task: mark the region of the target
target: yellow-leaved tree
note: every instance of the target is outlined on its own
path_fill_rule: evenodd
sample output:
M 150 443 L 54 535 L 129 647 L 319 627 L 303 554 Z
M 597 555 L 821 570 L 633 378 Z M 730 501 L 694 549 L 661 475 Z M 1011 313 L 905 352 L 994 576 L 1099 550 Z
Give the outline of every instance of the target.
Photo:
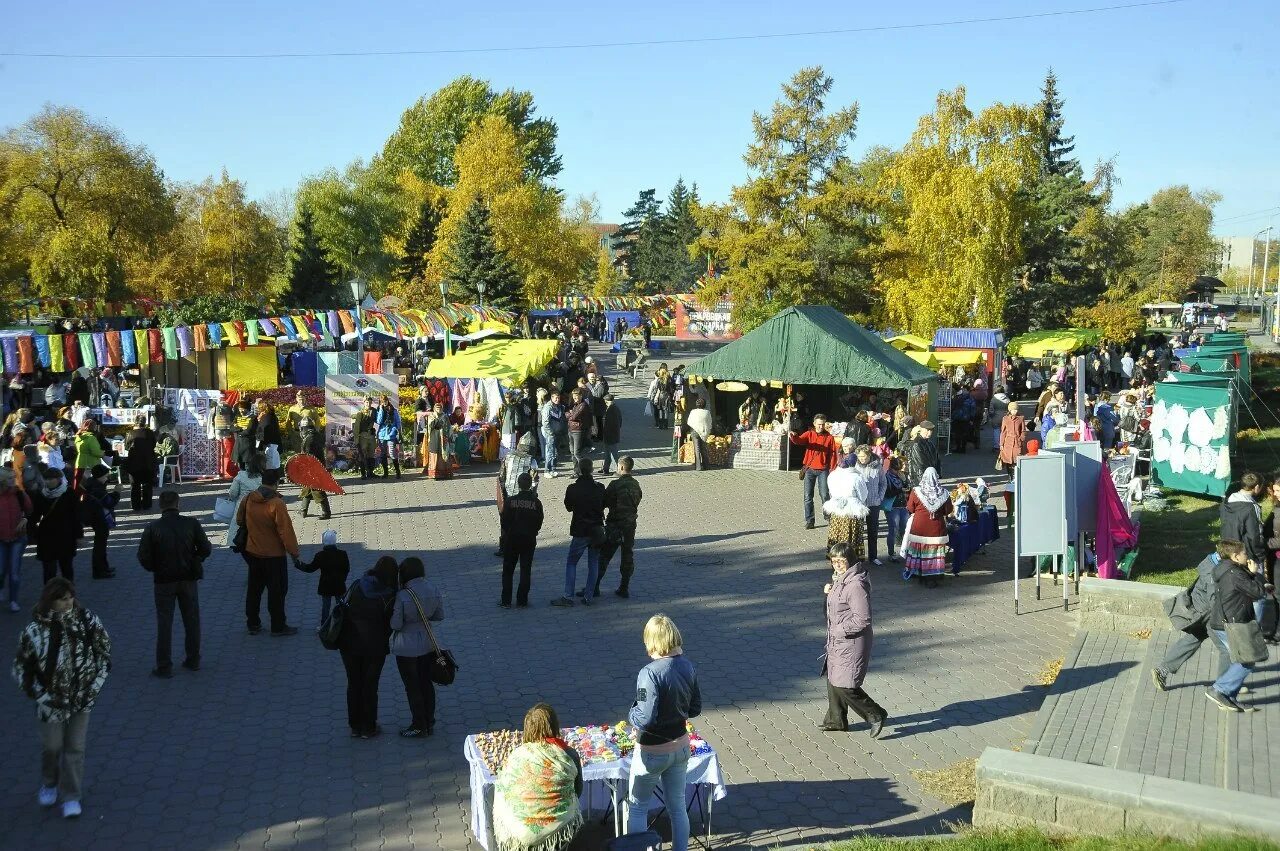
M 939 93 L 934 112 L 922 117 L 909 143 L 891 159 L 880 180 L 885 220 L 883 252 L 877 268 L 884 321 L 896 329 L 930 337 L 937 328 L 947 326 L 1000 326 L 1005 293 L 1022 258 L 1022 227 L 1026 217 L 1024 189 L 1038 173 L 1039 118 L 1031 107 L 996 103 L 975 116 L 966 105 L 964 87 Z
M 528 177 L 525 158 L 512 126 L 501 116 L 489 115 L 474 124 L 455 151 L 456 185 L 448 191 L 448 201 L 428 263 L 437 270 L 446 269 L 467 217 L 467 212 L 478 199 L 486 208 L 496 244 L 516 266 L 523 283 L 523 303 L 532 304 L 558 295 L 579 278 L 582 267 L 590 264 L 596 250 L 589 231 L 566 210 L 562 194 Z

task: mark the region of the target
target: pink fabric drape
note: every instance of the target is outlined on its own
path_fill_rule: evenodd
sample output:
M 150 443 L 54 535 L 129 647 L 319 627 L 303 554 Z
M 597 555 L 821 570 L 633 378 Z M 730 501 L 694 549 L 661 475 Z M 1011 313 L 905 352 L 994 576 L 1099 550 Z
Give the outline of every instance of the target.
M 1101 470 L 1098 491 L 1098 502 L 1096 552 L 1099 578 L 1114 579 L 1120 576 L 1117 566 L 1118 562 L 1116 555 L 1117 548 L 1132 549 L 1138 544 L 1138 524 L 1132 519 L 1119 495 L 1109 470 L 1104 463 Z

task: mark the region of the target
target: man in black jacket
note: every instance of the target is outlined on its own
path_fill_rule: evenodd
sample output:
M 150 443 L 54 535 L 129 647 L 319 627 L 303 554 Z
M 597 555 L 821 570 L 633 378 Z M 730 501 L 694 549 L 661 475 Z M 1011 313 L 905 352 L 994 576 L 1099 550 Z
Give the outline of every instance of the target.
M 638 508 L 643 496 L 641 486 L 632 475 L 633 463 L 631 456 L 624 456 L 618 460 L 618 477 L 607 486 L 605 493 L 605 506 L 609 512 L 606 528 L 609 536 L 600 549 L 599 558 L 599 575 L 596 582 L 595 595 L 600 596 L 599 585 L 615 551 L 621 547 L 620 568 L 620 585 L 614 594 L 623 598 L 629 598 L 629 581 L 634 572 L 634 545 L 638 516 Z
M 181 515 L 178 510 L 179 494 L 173 490 L 165 490 L 159 495 L 161 517 L 148 525 L 143 531 L 137 553 L 140 564 L 149 572 L 153 573 L 158 632 L 154 676 L 167 679 L 172 677 L 171 646 L 173 617 L 175 602 L 180 610 L 184 628 L 186 657 L 182 666 L 194 672 L 200 668 L 200 638 L 197 582 L 203 577 L 202 563 L 211 553 L 211 546 L 200 524 L 195 518 Z
M 620 463 L 618 459 L 618 447 L 621 441 L 622 423 L 621 409 L 615 404 L 613 393 L 609 393 L 604 396 L 604 409 L 602 421 L 602 437 L 605 453 L 602 471 L 605 475 L 609 475 L 611 464 Z
M 1266 565 L 1266 547 L 1263 539 L 1261 510 L 1258 500 L 1263 494 L 1262 478 L 1256 473 L 1249 471 L 1241 476 L 1239 489 L 1233 493 L 1220 506 L 1221 534 L 1222 540 L 1238 541 L 1244 546 L 1248 559 L 1259 565 Z
M 543 507 L 534 488 L 531 474 L 525 471 L 517 477 L 518 493 L 505 499 L 501 515 L 503 563 L 502 592 L 500 607 L 510 610 L 513 578 L 517 559 L 520 564 L 521 575 L 516 594 L 516 605 L 527 608 L 530 586 L 531 568 L 538 535 L 544 520 Z
M 598 548 L 592 545 L 593 539 L 603 529 L 605 487 L 592 478 L 592 460 L 584 458 L 577 461 L 578 478 L 566 490 L 564 501 L 565 508 L 572 514 L 570 529 L 571 543 L 567 559 L 564 592 L 563 596 L 552 601 L 551 605 L 559 607 L 572 606 L 576 579 L 576 569 L 583 553 L 588 553 L 588 576 L 583 590 L 582 605 L 590 605 L 598 578 Z

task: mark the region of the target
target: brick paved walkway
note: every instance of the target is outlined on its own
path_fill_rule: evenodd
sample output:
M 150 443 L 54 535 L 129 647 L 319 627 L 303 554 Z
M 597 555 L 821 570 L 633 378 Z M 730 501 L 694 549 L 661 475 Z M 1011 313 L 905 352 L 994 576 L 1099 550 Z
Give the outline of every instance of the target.
M 624 433 L 645 490 L 632 599 L 607 596 L 593 609 L 547 607 L 562 581 L 568 523 L 560 504 L 566 478 L 543 483 L 548 518 L 535 564 L 533 608 L 499 610 L 492 468 L 471 469 L 453 482 L 354 483 L 331 522 L 362 571 L 377 553 L 421 554 L 446 597 L 447 619 L 440 633 L 463 665 L 457 684 L 440 692 L 436 735 L 427 741 L 351 740 L 346 733 L 343 666 L 314 636 L 319 606 L 314 577 L 292 572 L 287 611 L 302 633 L 286 640 L 245 634 L 242 609 L 245 570 L 239 558 L 219 548 L 201 585 L 205 667 L 164 682 L 151 678 L 154 621 L 149 578 L 130 557 L 144 520 L 124 511 L 113 539 L 114 582 L 88 581 L 88 553 L 79 556 L 83 601 L 100 614 L 114 639 L 114 670 L 90 723 L 84 818 L 68 824 L 35 806 L 39 753 L 33 709 L 14 687 L 0 688 L 0 714 L 9 719 L 9 751 L 0 768 L 0 812 L 7 847 L 97 849 L 326 847 L 473 849 L 463 737 L 471 731 L 517 726 L 527 706 L 543 698 L 556 705 L 564 724 L 617 721 L 631 704 L 635 672 L 646 662 L 640 635 L 646 617 L 661 610 L 677 620 L 698 669 L 706 708 L 698 726 L 720 754 L 731 789 L 715 811 L 715 835 L 722 848 L 777 847 L 847 837 L 864 830 L 908 834 L 944 830 L 943 821 L 966 816 L 923 794 L 909 772 L 977 756 L 986 745 L 1011 746 L 1025 737 L 1044 691 L 1033 685 L 1044 661 L 1064 655 L 1073 626 L 1051 598 L 1015 619 L 1009 600 L 1009 536 L 936 591 L 902 583 L 894 566 L 873 569 L 876 643 L 867 689 L 892 713 L 884 739 L 872 743 L 861 729 L 837 736 L 816 729 L 826 703 L 817 659 L 823 647 L 824 530 L 803 531 L 799 485 L 794 474 L 671 470 L 665 434 L 644 423 L 636 386 L 617 382 L 627 423 Z M 381 720 L 393 733 L 409 716 L 394 664 L 382 677 Z M 185 487 L 184 509 L 206 515 L 221 486 Z M 948 473 L 989 474 L 991 455 L 949 457 Z M 309 554 L 318 545 L 322 524 L 315 518 L 295 521 Z M 23 608 L 33 602 L 39 569 L 27 556 Z M 27 617 L 5 613 L 12 638 Z

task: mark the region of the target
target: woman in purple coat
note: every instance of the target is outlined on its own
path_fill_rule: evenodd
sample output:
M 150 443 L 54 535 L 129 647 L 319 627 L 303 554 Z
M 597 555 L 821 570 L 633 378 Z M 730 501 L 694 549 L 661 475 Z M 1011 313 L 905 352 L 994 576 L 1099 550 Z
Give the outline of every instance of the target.
M 870 724 L 869 732 L 872 738 L 877 738 L 881 732 L 888 713 L 861 688 L 870 663 L 873 636 L 869 578 L 863 560 L 850 564 L 850 546 L 840 541 L 830 548 L 828 555 L 833 571 L 832 583 L 825 585 L 827 629 L 825 673 L 827 677 L 828 711 L 820 727 L 827 732 L 847 732 L 847 712 L 850 708 Z

